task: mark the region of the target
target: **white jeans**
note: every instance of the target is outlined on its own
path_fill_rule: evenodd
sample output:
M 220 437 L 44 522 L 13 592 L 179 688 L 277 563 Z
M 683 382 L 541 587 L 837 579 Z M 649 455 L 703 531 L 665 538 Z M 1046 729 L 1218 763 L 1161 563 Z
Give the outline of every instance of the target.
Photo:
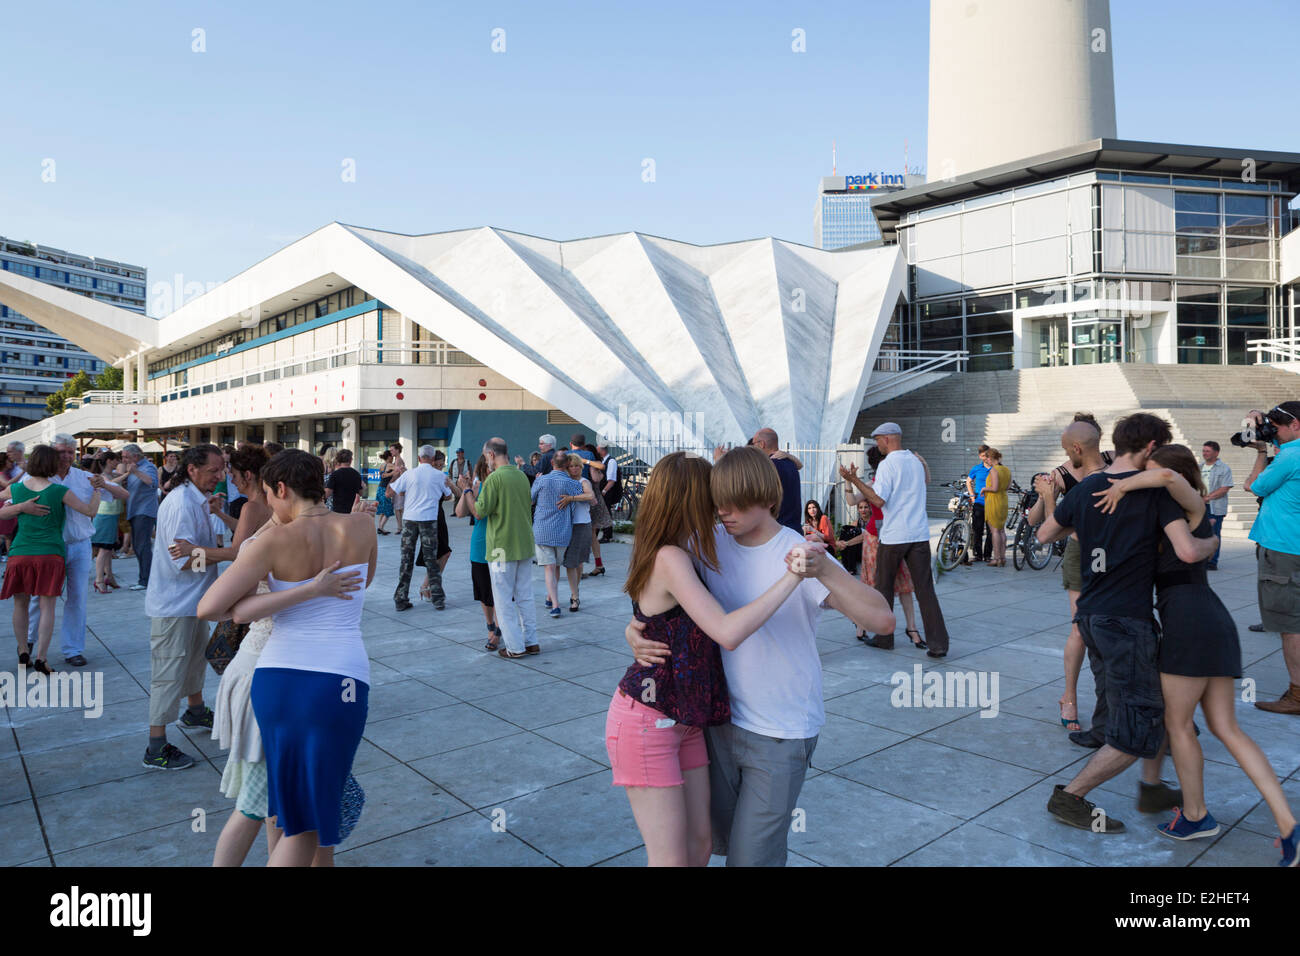
M 66 543 L 64 607 L 60 632 L 61 649 L 65 659 L 85 653 L 87 604 L 92 561 L 92 546 L 89 538 L 79 542 Z M 29 641 L 36 643 L 40 619 L 40 604 L 38 596 L 32 596 L 29 605 Z
M 526 647 L 537 645 L 536 618 L 533 594 L 532 567 L 530 558 L 518 561 L 498 562 L 488 562 L 498 625 L 501 629 L 505 647 L 513 653 L 522 653 Z

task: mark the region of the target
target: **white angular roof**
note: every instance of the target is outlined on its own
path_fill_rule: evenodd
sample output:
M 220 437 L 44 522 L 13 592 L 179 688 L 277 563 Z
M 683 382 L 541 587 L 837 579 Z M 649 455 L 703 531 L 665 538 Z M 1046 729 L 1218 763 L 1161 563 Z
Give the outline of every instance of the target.
M 111 362 L 138 349 L 214 338 L 235 327 L 235 317 L 327 276 L 338 275 L 571 416 L 590 425 L 643 413 L 691 416 L 707 442 L 741 442 L 765 425 L 776 430 L 783 444 L 829 448 L 848 438 L 881 338 L 904 288 L 905 267 L 899 247 L 825 252 L 769 238 L 701 247 L 633 232 L 560 242 L 487 227 L 412 237 L 332 222 L 156 321 L 10 274 L 0 272 L 0 300 Z

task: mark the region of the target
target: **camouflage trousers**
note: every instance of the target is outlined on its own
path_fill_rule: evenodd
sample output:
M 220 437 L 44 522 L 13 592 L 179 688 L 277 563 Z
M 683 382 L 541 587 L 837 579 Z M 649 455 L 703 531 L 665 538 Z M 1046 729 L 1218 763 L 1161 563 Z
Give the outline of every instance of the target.
M 437 539 L 437 520 L 415 521 L 407 519 L 404 523 L 401 540 L 401 559 L 399 576 L 394 598 L 396 603 L 400 604 L 409 600 L 410 579 L 412 574 L 417 537 L 423 554 L 434 555 L 438 554 Z M 436 606 L 445 604 L 445 595 L 441 580 L 441 573 L 435 560 L 428 567 L 429 583 L 432 601 Z

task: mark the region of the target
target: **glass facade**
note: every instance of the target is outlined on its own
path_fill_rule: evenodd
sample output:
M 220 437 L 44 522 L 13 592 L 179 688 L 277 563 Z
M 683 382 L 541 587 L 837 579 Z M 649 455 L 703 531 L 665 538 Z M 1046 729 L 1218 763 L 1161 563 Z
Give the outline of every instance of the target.
M 829 250 L 880 239 L 881 233 L 875 216 L 871 210 L 871 194 L 866 193 L 858 195 L 842 194 L 819 195 L 817 213 L 815 219 L 815 243 L 818 248 Z
M 1174 362 L 1190 364 L 1247 364 L 1249 341 L 1283 334 L 1279 241 L 1295 220 L 1288 204 L 1293 197 L 1281 182 L 1098 169 L 905 213 L 897 228 L 909 267 L 910 323 L 920 349 L 969 351 L 971 371 L 1099 362 Z

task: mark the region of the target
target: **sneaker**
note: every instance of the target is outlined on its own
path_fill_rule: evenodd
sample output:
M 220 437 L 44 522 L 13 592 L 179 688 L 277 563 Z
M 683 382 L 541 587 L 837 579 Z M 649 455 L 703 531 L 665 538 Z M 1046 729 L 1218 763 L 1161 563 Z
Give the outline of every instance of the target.
M 1063 785 L 1056 785 L 1047 805 L 1048 811 L 1060 821 L 1077 828 L 1100 833 L 1115 833 L 1124 831 L 1125 827 L 1122 822 L 1110 816 L 1085 799 L 1066 792 Z
M 147 585 L 137 583 L 130 586 L 129 589 L 131 591 L 142 591 L 147 590 Z
M 1174 807 L 1175 815 L 1173 820 L 1169 823 L 1160 825 L 1157 829 L 1160 833 L 1174 839 L 1183 841 L 1214 836 L 1220 832 L 1220 826 L 1209 812 L 1199 821 L 1192 821 L 1183 815 L 1180 808 Z
M 548 610 L 553 609 L 552 601 L 548 598 L 545 599 L 545 606 Z
M 157 754 L 150 754 L 147 749 L 142 762 L 145 768 L 167 770 L 181 770 L 191 768 L 194 764 L 194 759 L 169 743 Z
M 411 609 L 414 605 L 408 600 L 395 602 L 395 609 L 400 612 Z
M 1148 784 L 1139 780 L 1139 793 L 1137 803 L 1138 811 L 1144 813 L 1153 813 L 1176 809 L 1183 803 L 1183 796 L 1180 789 L 1169 786 L 1162 782 L 1155 784 Z
M 1293 827 L 1291 834 L 1286 839 L 1278 838 L 1273 845 L 1282 849 L 1282 859 L 1278 864 L 1283 867 L 1297 867 L 1300 863 L 1300 856 L 1297 852 L 1297 837 L 1300 833 L 1300 827 Z
M 1104 745 L 1104 740 L 1094 736 L 1091 731 L 1075 731 L 1068 734 L 1071 742 L 1079 746 L 1091 749 L 1098 749 Z
M 559 618 L 562 616 L 562 612 L 560 608 L 556 607 L 551 607 L 549 614 L 551 618 Z
M 213 727 L 213 712 L 211 708 L 205 707 L 202 715 L 197 717 L 193 715 L 191 711 L 187 709 L 180 717 L 178 724 L 183 727 L 193 729 L 207 729 L 211 730 Z

